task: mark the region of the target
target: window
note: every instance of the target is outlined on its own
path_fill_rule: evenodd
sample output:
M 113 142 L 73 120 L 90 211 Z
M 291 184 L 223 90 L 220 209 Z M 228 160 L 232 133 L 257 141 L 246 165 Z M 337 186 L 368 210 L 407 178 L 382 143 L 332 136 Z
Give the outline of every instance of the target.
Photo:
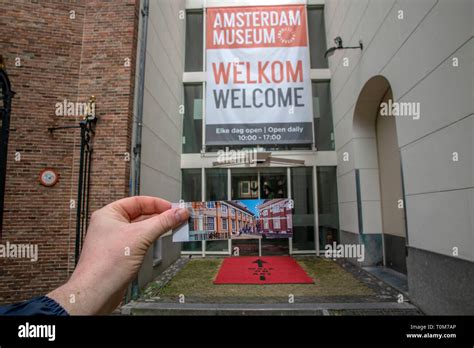
M 280 219 L 281 218 L 276 217 L 278 218 L 274 218 L 273 221 L 273 225 L 275 229 L 279 229 L 281 228 Z
M 228 223 L 227 218 L 222 218 L 222 226 L 223 230 L 227 230 L 228 228 Z
M 214 209 L 215 207 L 215 202 L 213 201 L 209 202 L 206 202 L 206 205 L 208 209 Z
M 235 216 L 235 209 L 233 208 L 231 208 L 231 216 Z
M 232 231 L 235 231 L 236 229 L 235 220 L 232 220 Z
M 210 231 L 214 231 L 215 229 L 215 218 L 213 217 L 207 217 L 207 230 Z
M 191 11 L 187 11 L 186 16 L 186 41 L 185 64 L 185 71 L 190 72 L 203 71 L 203 12 L 199 10 L 195 10 Z
M 205 174 L 206 172 L 206 200 L 210 200 L 214 201 L 219 200 L 226 200 L 228 196 L 227 183 L 227 169 L 219 168 L 212 168 L 210 169 L 206 169 Z
M 202 10 L 188 10 L 186 14 L 186 41 L 185 64 L 185 71 L 189 72 L 204 71 L 203 62 L 203 52 L 204 22 Z M 324 8 L 320 6 L 308 6 L 308 28 L 310 48 L 311 67 L 315 69 L 323 69 L 328 68 L 328 62 L 324 55 L 327 48 L 325 28 Z
M 227 214 L 227 207 L 224 203 L 223 205 L 222 203 L 221 208 L 222 213 Z
M 331 104 L 330 83 L 329 81 L 314 81 L 312 84 L 313 106 L 314 130 L 316 148 L 320 151 L 335 151 L 335 145 L 333 127 L 333 121 Z
M 308 9 L 308 27 L 310 52 L 311 64 L 311 68 L 316 69 L 323 69 L 328 68 L 328 62 L 324 55 L 327 49 L 326 36 L 325 32 L 324 7 L 313 7 L 309 6 Z
M 201 212 L 198 213 L 200 214 L 196 217 L 197 223 L 198 221 L 197 231 L 203 231 L 204 229 L 204 225 L 203 227 L 204 220 L 203 220 L 204 218 Z
M 200 201 L 202 200 L 201 187 L 201 169 L 182 169 L 182 198 L 185 202 Z
M 183 153 L 200 153 L 202 146 L 202 132 L 203 90 L 202 84 L 186 84 L 184 87 L 184 98 L 185 108 L 183 122 Z

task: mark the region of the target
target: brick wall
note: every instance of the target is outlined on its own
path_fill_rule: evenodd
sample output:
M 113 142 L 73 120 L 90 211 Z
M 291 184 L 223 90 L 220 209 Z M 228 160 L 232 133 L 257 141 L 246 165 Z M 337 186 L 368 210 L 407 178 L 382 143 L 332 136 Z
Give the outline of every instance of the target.
M 78 124 L 79 118 L 55 115 L 55 104 L 64 100 L 86 102 L 91 94 L 97 97 L 96 112 L 99 118 L 95 134 L 90 193 L 90 213 L 110 202 L 128 195 L 130 163 L 124 160 L 124 153 L 131 151 L 132 114 L 138 17 L 138 0 L 96 1 L 11 1 L 1 0 L 0 33 L 0 53 L 4 56 L 15 96 L 12 103 L 11 126 L 8 155 L 3 234 L 1 243 L 38 243 L 39 257 L 37 263 L 26 260 L 0 259 L 0 303 L 16 301 L 43 294 L 64 282 L 72 272 L 74 265 L 75 209 L 70 209 L 70 199 L 77 199 L 77 182 L 79 161 L 80 133 L 79 129 L 58 131 L 51 135 L 47 132 L 49 127 Z M 52 188 L 41 187 L 38 178 L 39 172 L 46 167 L 54 167 L 60 175 L 59 182 Z M 17 162 L 13 159 L 16 152 L 20 152 L 21 160 Z M 15 67 L 15 57 L 21 58 L 21 66 Z M 124 65 L 126 57 L 132 59 L 129 68 Z M 75 19 L 70 19 L 71 11 L 75 11 Z

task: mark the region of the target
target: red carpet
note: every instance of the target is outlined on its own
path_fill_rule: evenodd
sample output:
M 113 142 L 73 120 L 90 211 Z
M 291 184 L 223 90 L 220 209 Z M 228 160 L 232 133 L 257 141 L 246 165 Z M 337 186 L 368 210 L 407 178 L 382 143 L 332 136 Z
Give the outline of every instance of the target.
M 230 257 L 225 259 L 214 281 L 214 284 L 311 284 L 315 282 L 310 278 L 297 262 L 291 256 L 272 256 L 264 257 L 252 256 L 250 257 Z

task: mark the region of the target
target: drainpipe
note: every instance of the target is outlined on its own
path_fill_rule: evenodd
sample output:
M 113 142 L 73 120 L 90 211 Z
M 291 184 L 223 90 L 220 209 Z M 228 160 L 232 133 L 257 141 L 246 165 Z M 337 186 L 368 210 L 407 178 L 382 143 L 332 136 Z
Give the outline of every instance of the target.
M 135 97 L 136 97 L 136 117 L 133 128 L 134 128 L 134 133 L 132 145 L 133 155 L 132 171 L 131 176 L 132 180 L 131 185 L 131 195 L 133 196 L 140 195 L 140 175 L 142 139 L 143 113 L 143 109 L 145 77 L 146 52 L 149 10 L 149 0 L 142 0 L 143 5 L 140 10 L 141 18 L 140 23 L 141 27 L 139 60 L 138 62 L 139 66 L 137 90 Z M 138 282 L 138 277 L 132 281 L 130 295 L 131 299 L 137 299 L 139 289 Z

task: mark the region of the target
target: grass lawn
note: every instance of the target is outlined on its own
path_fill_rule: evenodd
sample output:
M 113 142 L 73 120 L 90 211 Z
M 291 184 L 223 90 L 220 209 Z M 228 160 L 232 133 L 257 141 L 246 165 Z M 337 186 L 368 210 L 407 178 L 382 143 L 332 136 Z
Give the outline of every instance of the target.
M 185 295 L 187 299 L 192 298 L 198 298 L 202 300 L 237 299 L 245 300 L 251 298 L 256 298 L 262 300 L 262 298 L 279 298 L 283 297 L 287 299 L 289 294 L 293 294 L 295 298 L 302 297 L 351 297 L 356 296 L 369 297 L 374 295 L 374 291 L 365 285 L 341 267 L 335 262 L 315 257 L 308 258 L 297 258 L 296 260 L 315 282 L 314 284 L 279 284 L 257 285 L 214 285 L 213 281 L 219 269 L 223 259 L 194 259 L 188 262 L 184 268 L 162 289 L 149 289 L 149 295 L 164 298 L 175 298 L 181 294 Z

